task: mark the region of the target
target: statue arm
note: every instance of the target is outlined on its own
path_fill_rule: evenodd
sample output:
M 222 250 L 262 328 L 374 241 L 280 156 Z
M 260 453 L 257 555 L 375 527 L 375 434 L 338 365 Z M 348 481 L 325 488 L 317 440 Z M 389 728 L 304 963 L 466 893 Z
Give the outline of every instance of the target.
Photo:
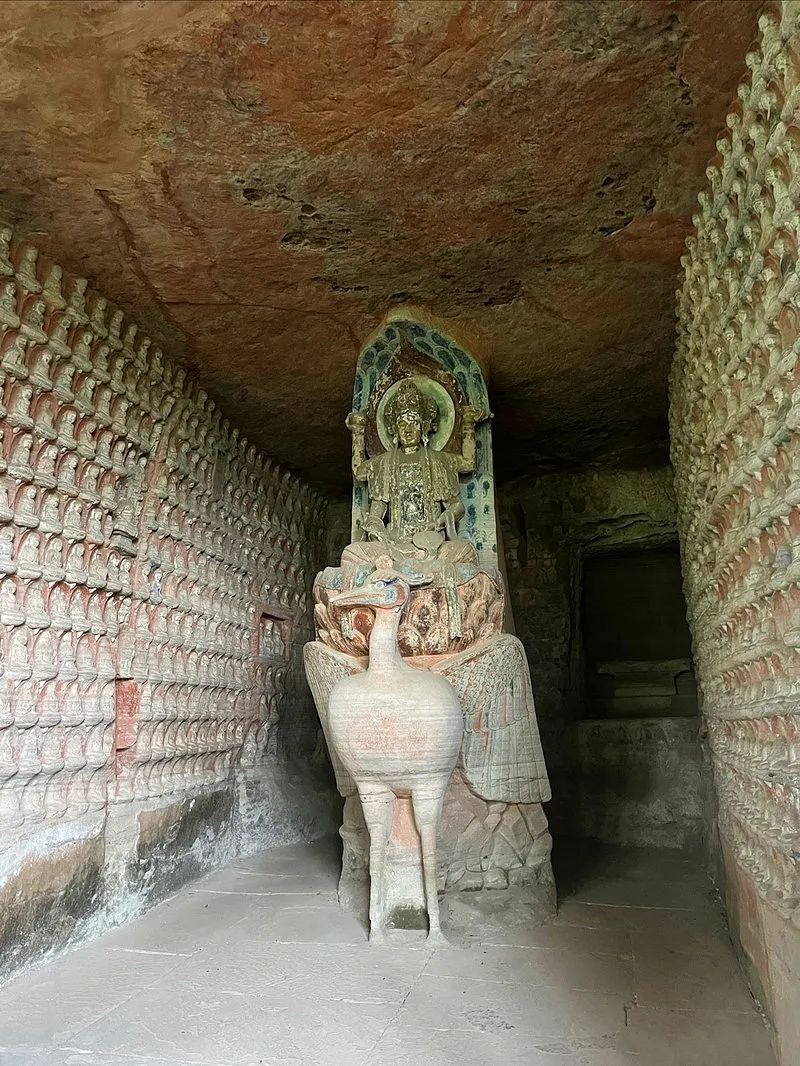
M 480 408 L 469 405 L 462 408 L 462 419 L 463 431 L 462 450 L 460 455 L 456 456 L 456 464 L 459 474 L 471 473 L 475 469 L 476 459 L 475 434 L 475 425 L 489 417 L 488 413 Z
M 365 448 L 365 439 L 366 417 L 363 413 L 353 411 L 349 414 L 346 420 L 346 425 L 352 435 L 352 470 L 354 478 L 358 481 L 366 481 L 366 468 L 367 460 Z
M 377 540 L 382 540 L 386 533 L 385 523 L 384 520 L 387 508 L 387 504 L 383 501 L 376 499 L 371 499 L 369 510 L 361 525 L 361 529 L 367 536 Z

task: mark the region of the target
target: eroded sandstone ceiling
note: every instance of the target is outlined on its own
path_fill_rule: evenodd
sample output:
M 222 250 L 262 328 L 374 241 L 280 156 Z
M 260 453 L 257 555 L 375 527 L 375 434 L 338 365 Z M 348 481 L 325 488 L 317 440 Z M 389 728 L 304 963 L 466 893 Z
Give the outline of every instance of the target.
M 490 365 L 498 473 L 502 480 L 541 464 L 664 455 L 667 370 L 673 344 L 673 299 L 679 260 L 702 177 L 755 33 L 758 4 L 743 0 L 537 0 L 286 0 L 5 2 L 0 9 L 0 212 L 67 268 L 85 275 L 178 354 L 249 437 L 326 489 L 347 485 L 349 439 L 345 426 L 357 349 L 391 306 L 409 302 L 465 324 L 478 338 Z

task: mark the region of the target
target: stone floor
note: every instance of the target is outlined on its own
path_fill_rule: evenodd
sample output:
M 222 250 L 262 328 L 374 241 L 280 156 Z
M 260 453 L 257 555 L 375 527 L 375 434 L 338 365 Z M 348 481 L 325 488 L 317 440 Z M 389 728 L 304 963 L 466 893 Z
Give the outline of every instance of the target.
M 429 951 L 421 941 L 370 948 L 360 923 L 340 909 L 335 897 L 336 855 L 330 843 L 280 848 L 234 864 L 192 886 L 137 921 L 8 984 L 0 992 L 0 1065 L 173 1066 L 180 1064 L 345 1064 L 349 1066 L 481 1066 L 517 1064 L 528 1066 L 772 1066 L 769 1038 L 736 962 L 711 893 L 697 862 L 676 853 L 578 847 L 564 850 L 558 870 L 563 903 L 557 920 L 544 926 L 493 926 L 478 940 Z

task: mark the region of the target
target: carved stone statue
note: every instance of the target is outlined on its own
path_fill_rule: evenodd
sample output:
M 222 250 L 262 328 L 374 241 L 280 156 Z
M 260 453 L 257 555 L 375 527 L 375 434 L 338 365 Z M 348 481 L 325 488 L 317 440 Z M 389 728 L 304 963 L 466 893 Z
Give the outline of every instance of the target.
M 472 472 L 475 465 L 475 423 L 487 417 L 487 413 L 469 405 L 463 409 L 464 435 L 461 453 L 438 451 L 430 447 L 430 438 L 438 417 L 437 402 L 423 394 L 412 379 L 404 379 L 386 406 L 385 421 L 393 439 L 390 449 L 369 459 L 365 453 L 366 414 L 352 411 L 346 422 L 353 435 L 352 471 L 357 481 L 367 481 L 370 506 L 360 528 L 369 541 L 350 545 L 342 560 L 355 564 L 388 555 L 397 560 L 408 558 L 443 559 L 477 565 L 477 556 L 473 544 L 457 536 L 457 524 L 464 514 L 464 506 L 459 495 L 459 474 Z
M 420 839 L 424 892 L 429 928 L 429 940 L 441 937 L 436 878 L 436 836 L 445 791 L 459 755 L 463 725 L 461 708 L 455 689 L 445 678 L 430 671 L 414 669 L 400 656 L 397 645 L 398 620 L 410 594 L 410 582 L 426 581 L 418 575 L 410 576 L 408 584 L 396 570 L 376 570 L 364 586 L 335 594 L 336 605 L 374 608 L 368 670 L 341 678 L 331 690 L 328 714 L 328 732 L 344 772 L 349 773 L 358 792 L 370 836 L 370 941 L 383 940 L 386 896 L 383 884 L 386 850 L 392 831 L 397 797 L 410 797 Z
M 379 822 L 370 792 L 365 805 L 364 754 L 342 731 L 342 693 L 362 674 L 367 688 L 379 654 L 401 663 L 393 698 L 397 714 L 415 715 L 417 744 L 435 748 L 438 722 L 412 710 L 406 668 L 445 678 L 458 699 L 461 716 L 458 766 L 446 774 L 439 837 L 439 886 L 472 889 L 528 884 L 546 915 L 554 905 L 549 836 L 541 802 L 550 798 L 524 648 L 506 628 L 504 584 L 498 566 L 487 398 L 480 368 L 468 354 L 437 332 L 433 343 L 450 346 L 439 360 L 427 354 L 434 344 L 419 349 L 405 332 L 391 325 L 384 332 L 396 342 L 367 349 L 360 359 L 353 409 L 346 421 L 353 438 L 354 508 L 352 542 L 343 550 L 341 565 L 318 574 L 314 586 L 317 640 L 305 646 L 306 669 L 345 804 L 341 834 L 345 844 L 340 899 L 354 902 L 369 870 L 373 876 L 370 921 L 392 926 L 427 919 L 432 933 L 437 927 L 424 855 L 430 820 L 420 824 L 411 788 L 401 783 L 417 763 L 403 724 L 384 728 L 377 719 L 359 733 L 362 747 L 386 753 L 397 774 L 378 788 L 386 805 Z M 372 637 L 383 611 L 374 588 L 384 574 L 407 592 L 393 622 L 392 650 Z M 409 332 L 424 338 L 419 325 L 411 324 Z

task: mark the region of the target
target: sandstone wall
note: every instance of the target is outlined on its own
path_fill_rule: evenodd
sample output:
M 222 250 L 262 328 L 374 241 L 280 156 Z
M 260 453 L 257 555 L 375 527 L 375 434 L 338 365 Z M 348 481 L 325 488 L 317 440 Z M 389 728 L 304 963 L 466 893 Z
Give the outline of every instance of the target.
M 300 650 L 310 635 L 309 586 L 319 562 L 324 510 L 318 497 L 240 438 L 204 393 L 82 279 L 69 279 L 3 228 L 0 232 L 0 906 L 0 973 L 127 915 L 234 851 L 319 830 L 326 812 L 306 795 L 309 787 L 293 779 L 278 745 L 280 716 L 292 754 L 310 756 L 316 737 L 316 718 L 303 680 Z
M 759 47 L 747 56 L 748 68 L 711 165 L 684 263 L 684 279 L 678 294 L 678 345 L 671 382 L 671 428 L 685 579 L 703 706 L 711 742 L 719 807 L 719 838 L 729 912 L 751 970 L 775 1022 L 783 1063 L 800 1063 L 800 762 L 800 583 L 800 495 L 797 488 L 800 469 L 800 266 L 797 261 L 800 226 L 800 6 L 794 2 L 768 8 L 761 18 Z
M 593 553 L 627 548 L 659 546 L 675 540 L 676 532 L 671 470 L 665 467 L 637 470 L 602 470 L 587 474 L 553 474 L 522 480 L 507 487 L 502 495 L 503 529 L 511 599 L 517 631 L 526 648 L 531 668 L 538 717 L 553 794 L 547 813 L 554 833 L 591 837 L 612 843 L 677 847 L 699 843 L 708 819 L 706 781 L 696 718 L 638 716 L 603 720 L 588 717 L 584 687 L 584 650 L 582 644 L 582 593 L 584 561 Z

